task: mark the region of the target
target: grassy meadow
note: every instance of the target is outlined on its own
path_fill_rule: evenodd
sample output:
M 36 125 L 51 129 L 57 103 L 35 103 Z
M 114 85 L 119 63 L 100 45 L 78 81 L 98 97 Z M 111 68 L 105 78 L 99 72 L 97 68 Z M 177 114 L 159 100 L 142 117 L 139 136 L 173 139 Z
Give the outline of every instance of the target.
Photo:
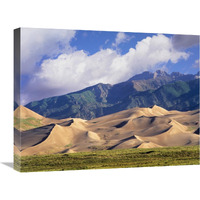
M 181 147 L 169 147 L 163 148 L 141 149 L 128 149 L 110 150 L 106 150 L 87 152 L 64 154 L 41 155 L 27 156 L 20 157 L 16 155 L 14 157 L 14 168 L 19 171 L 23 172 L 44 171 L 53 171 L 70 170 L 93 169 L 119 168 L 141 167 L 158 166 L 186 165 L 199 165 L 199 146 L 183 146 Z

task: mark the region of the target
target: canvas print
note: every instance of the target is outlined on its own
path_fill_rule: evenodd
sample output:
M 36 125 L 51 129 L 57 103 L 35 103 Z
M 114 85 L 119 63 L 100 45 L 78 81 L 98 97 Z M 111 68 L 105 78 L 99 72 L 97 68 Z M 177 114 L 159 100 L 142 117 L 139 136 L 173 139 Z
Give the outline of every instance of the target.
M 122 168 L 154 166 L 189 165 L 195 165 L 199 164 L 199 45 L 199 36 L 194 35 L 118 32 L 51 29 L 20 28 L 14 31 L 14 82 L 15 86 L 14 99 L 14 168 L 22 172 L 89 169 Z

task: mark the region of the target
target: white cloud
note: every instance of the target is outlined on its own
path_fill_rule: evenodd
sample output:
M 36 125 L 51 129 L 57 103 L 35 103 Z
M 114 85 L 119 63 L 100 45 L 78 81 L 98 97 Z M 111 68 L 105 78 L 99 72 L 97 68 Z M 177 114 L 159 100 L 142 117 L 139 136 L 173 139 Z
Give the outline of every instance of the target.
M 110 39 L 107 39 L 104 44 L 108 44 L 109 40 Z
M 188 59 L 189 54 L 174 49 L 170 38 L 163 35 L 157 35 L 152 37 L 148 37 L 137 43 L 136 48 L 130 48 L 126 54 L 122 55 L 115 50 L 109 49 L 103 49 L 93 55 L 89 55 L 83 51 L 77 51 L 70 53 L 61 54 L 58 58 L 44 60 L 41 66 L 41 70 L 36 74 L 27 87 L 27 91 L 31 91 L 29 97 L 23 96 L 24 102 L 41 99 L 46 97 L 69 93 L 69 92 L 76 91 L 101 82 L 114 84 L 123 81 L 125 81 L 134 75 L 142 72 L 146 70 L 153 70 L 170 61 L 175 64 L 180 59 Z
M 124 33 L 122 32 L 118 32 L 120 33 L 117 33 L 115 40 L 115 41 L 112 45 L 112 46 L 116 47 L 120 44 L 128 41 L 129 39 L 130 41 L 130 37 Z
M 21 28 L 21 73 L 24 74 L 29 74 L 38 68 L 36 68 L 36 63 L 39 63 L 43 57 L 44 56 L 50 57 L 55 56 L 59 55 L 58 54 L 72 51 L 72 49 L 69 43 L 71 39 L 75 36 L 75 31 L 69 30 L 46 29 L 45 29 Z
M 199 59 L 195 60 L 195 61 L 193 65 L 194 68 L 199 68 L 200 66 L 200 59 Z

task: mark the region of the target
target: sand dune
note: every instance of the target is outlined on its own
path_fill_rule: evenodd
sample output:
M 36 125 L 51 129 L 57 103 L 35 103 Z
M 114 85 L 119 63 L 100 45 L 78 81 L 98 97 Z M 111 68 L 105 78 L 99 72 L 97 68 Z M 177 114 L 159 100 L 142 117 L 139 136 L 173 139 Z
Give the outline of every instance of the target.
M 43 119 L 44 117 L 29 109 L 21 105 L 19 107 L 18 106 L 14 112 L 14 115 L 15 117 L 24 119 L 32 117 L 38 119 Z
M 70 121 L 68 121 L 61 123 L 62 125 L 55 124 L 41 127 L 34 130 L 34 131 L 42 129 L 41 130 L 41 132 L 37 134 L 40 135 L 44 135 L 44 134 L 48 135 L 44 141 L 42 137 L 41 136 L 41 140 L 38 144 L 34 145 L 32 145 L 31 146 L 29 141 L 27 141 L 27 136 L 25 141 L 25 139 L 24 138 L 24 143 L 29 144 L 30 146 L 26 149 L 22 149 L 21 155 L 46 154 L 64 152 L 74 152 L 81 147 L 81 149 L 86 149 L 90 143 L 94 141 L 98 141 L 100 140 L 99 136 L 95 133 L 91 131 L 87 131 L 86 126 L 84 123 L 85 120 L 79 119 L 73 119 L 73 123 L 67 123 Z M 46 133 L 42 132 L 42 130 L 46 130 Z M 49 130 L 50 128 L 53 128 L 49 131 Z
M 21 105 L 14 111 L 14 119 L 15 117 L 14 123 L 14 127 L 19 130 L 22 131 L 30 130 L 34 128 L 41 127 L 45 125 L 48 125 L 54 123 L 61 123 L 65 121 L 69 120 L 71 119 L 64 119 L 60 120 L 54 119 L 46 118 L 27 108 Z
M 45 126 L 29 130 L 21 132 L 15 129 L 15 145 L 20 149 L 18 150 L 23 150 L 29 147 L 38 145 L 39 144 L 45 140 L 48 137 L 55 126 L 55 124 L 52 124 Z
M 114 149 L 137 148 L 150 148 L 172 146 L 198 145 L 200 137 L 198 133 L 199 125 L 199 110 L 185 112 L 173 111 L 169 111 L 157 106 L 146 108 L 134 108 L 109 115 L 91 120 L 88 121 L 76 118 L 65 119 L 52 121 L 43 117 L 42 120 L 51 123 L 31 130 L 21 132 L 22 141 L 19 144 L 19 132 L 16 130 L 15 143 L 15 152 L 23 156 L 28 155 L 41 154 L 70 153 L 86 151 L 101 150 L 105 149 L 110 150 Z M 28 117 L 27 110 L 23 116 Z
M 99 141 L 100 139 L 100 138 L 97 133 L 90 131 L 89 131 L 85 134 L 87 134 L 88 138 L 92 139 L 90 140 Z
M 140 148 L 150 148 L 163 147 L 159 145 L 152 142 L 144 142 L 139 146 L 137 147 Z
M 17 146 L 14 145 L 14 154 L 22 156 L 21 155 L 21 153 Z

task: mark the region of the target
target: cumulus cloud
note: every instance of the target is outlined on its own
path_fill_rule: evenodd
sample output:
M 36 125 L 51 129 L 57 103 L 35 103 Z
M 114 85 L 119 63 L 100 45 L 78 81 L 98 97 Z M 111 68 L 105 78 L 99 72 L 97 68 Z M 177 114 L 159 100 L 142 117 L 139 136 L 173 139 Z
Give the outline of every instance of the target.
M 28 97 L 23 96 L 24 102 L 36 100 L 51 96 L 63 94 L 79 90 L 84 88 L 101 82 L 113 84 L 120 82 L 125 81 L 134 75 L 142 72 L 146 70 L 154 70 L 170 61 L 173 63 L 177 63 L 181 59 L 187 59 L 189 55 L 182 51 L 178 51 L 174 49 L 170 38 L 160 34 L 152 37 L 148 37 L 138 42 L 135 48 L 130 48 L 126 54 L 122 55 L 115 50 L 111 49 L 103 49 L 92 55 L 90 55 L 83 51 L 75 51 L 71 53 L 66 53 L 62 54 L 55 59 L 45 59 L 41 65 L 41 69 L 34 77 L 27 86 L 27 90 L 31 91 Z
M 115 40 L 115 42 L 111 45 L 115 47 L 116 47 L 120 44 L 126 42 L 130 40 L 130 37 L 124 33 L 122 32 L 118 32 L 120 33 L 117 33 Z
M 172 38 L 173 47 L 176 49 L 186 49 L 199 44 L 199 36 L 195 35 L 174 35 Z
M 21 31 L 21 74 L 29 74 L 38 68 L 36 68 L 37 63 L 40 63 L 44 56 L 47 57 L 53 57 L 58 55 L 61 53 L 69 52 L 73 50 L 72 49 L 70 45 L 70 41 L 75 35 L 75 31 L 69 30 L 46 29 L 44 29 L 22 28 Z

